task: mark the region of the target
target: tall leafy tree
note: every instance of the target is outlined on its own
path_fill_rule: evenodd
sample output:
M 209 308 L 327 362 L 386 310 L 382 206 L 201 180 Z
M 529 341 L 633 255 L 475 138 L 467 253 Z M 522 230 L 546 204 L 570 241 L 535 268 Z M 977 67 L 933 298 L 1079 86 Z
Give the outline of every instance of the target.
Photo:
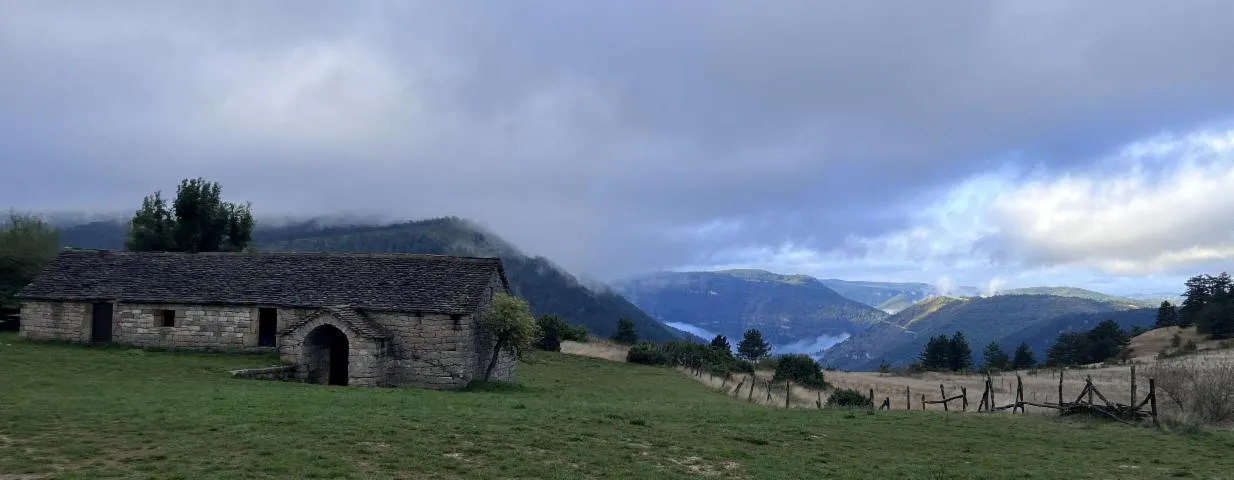
M 484 379 L 489 380 L 496 365 L 502 350 L 510 352 L 520 358 L 524 351 L 533 347 L 539 338 L 539 327 L 525 300 L 508 294 L 500 293 L 495 295 L 479 317 L 480 326 L 495 338 L 491 359 L 485 371 Z
M 159 191 L 144 198 L 141 208 L 136 211 L 130 222 L 126 248 L 133 251 L 174 251 L 189 252 L 242 251 L 251 240 L 254 223 L 249 204 L 239 204 L 221 201 L 221 185 L 197 178 L 183 180 L 177 188 L 176 196 L 169 206 Z
M 0 221 L 0 308 L 17 308 L 17 303 L 12 297 L 25 286 L 57 255 L 59 248 L 59 236 L 57 230 L 38 217 L 10 213 L 8 221 Z
M 1011 364 L 1012 369 L 1018 370 L 1036 367 L 1037 361 L 1027 342 L 1022 342 L 1015 350 Z
M 1157 313 L 1154 327 L 1157 328 L 1172 326 L 1177 326 L 1179 323 L 1179 318 L 1177 310 L 1169 301 L 1162 301 Z
M 638 342 L 639 337 L 633 321 L 625 318 L 620 318 L 615 332 L 612 338 L 615 342 L 623 344 L 633 344 Z
M 759 330 L 755 329 L 749 329 L 744 332 L 742 340 L 738 343 L 738 356 L 749 361 L 757 361 L 770 355 L 771 351 L 771 346 L 767 343 Z
M 972 366 L 972 354 L 971 349 L 965 337 L 962 332 L 957 331 L 948 342 L 948 366 L 951 371 L 961 371 L 970 369 Z
M 1010 358 L 1001 348 L 996 342 L 990 342 L 983 351 L 983 356 L 986 369 L 1007 370 L 1011 364 Z

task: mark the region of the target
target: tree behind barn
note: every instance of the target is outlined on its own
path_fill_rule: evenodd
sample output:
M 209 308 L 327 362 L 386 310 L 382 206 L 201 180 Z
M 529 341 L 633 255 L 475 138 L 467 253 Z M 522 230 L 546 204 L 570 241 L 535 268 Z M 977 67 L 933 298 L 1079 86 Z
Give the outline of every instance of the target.
M 197 178 L 183 180 L 177 188 L 176 198 L 169 205 L 159 191 L 144 198 L 141 208 L 136 211 L 130 222 L 126 247 L 129 251 L 167 251 L 190 252 L 243 251 L 251 240 L 254 223 L 249 205 L 221 201 L 221 188 L 218 183 Z
M 33 216 L 10 214 L 8 221 L 0 220 L 0 308 L 16 308 L 18 303 L 11 298 L 35 277 L 59 252 L 59 236 L 56 230 L 41 219 Z

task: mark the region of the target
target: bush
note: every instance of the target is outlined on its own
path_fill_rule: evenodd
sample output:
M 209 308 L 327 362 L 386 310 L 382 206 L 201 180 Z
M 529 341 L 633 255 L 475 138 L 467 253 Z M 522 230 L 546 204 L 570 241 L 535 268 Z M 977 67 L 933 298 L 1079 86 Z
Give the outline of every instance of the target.
M 540 335 L 536 343 L 536 348 L 547 351 L 560 351 L 560 343 L 564 332 L 568 326 L 565 321 L 554 315 L 542 315 L 536 319 L 540 331 Z
M 821 366 L 810 356 L 803 354 L 787 354 L 779 356 L 774 376 L 775 380 L 790 380 L 807 387 L 818 388 L 827 388 L 828 385 L 824 378 Z
M 588 339 L 588 331 L 582 326 L 566 324 L 561 333 L 561 339 L 578 342 L 586 342 Z
M 872 402 L 868 396 L 854 389 L 836 389 L 828 398 L 826 406 L 830 408 L 839 407 L 868 407 L 872 406 Z
M 1170 345 L 1176 348 L 1180 346 L 1182 342 L 1181 334 L 1175 333 L 1171 338 Z
M 665 365 L 669 363 L 669 359 L 662 347 L 656 344 L 648 342 L 641 342 L 634 345 L 628 350 L 627 357 L 627 362 L 648 365 Z
M 1162 396 L 1162 401 L 1157 402 L 1173 409 L 1173 418 L 1182 419 L 1201 424 L 1216 424 L 1234 421 L 1234 359 L 1205 356 L 1190 356 L 1161 361 L 1149 369 L 1148 375 L 1156 380 L 1157 390 Z
M 759 359 L 755 365 L 758 369 L 769 370 L 776 370 L 778 363 L 778 359 L 773 357 L 767 357 Z

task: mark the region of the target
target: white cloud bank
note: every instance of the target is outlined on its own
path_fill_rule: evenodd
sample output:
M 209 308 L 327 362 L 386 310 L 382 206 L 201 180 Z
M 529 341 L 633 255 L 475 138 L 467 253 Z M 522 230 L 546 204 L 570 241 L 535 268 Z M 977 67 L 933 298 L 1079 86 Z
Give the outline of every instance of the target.
M 1130 292 L 1181 288 L 1181 277 L 1227 269 L 1234 253 L 1234 157 L 1234 127 L 1209 128 L 1187 134 L 1165 134 L 1131 144 L 1080 169 L 1057 171 L 998 168 L 956 184 L 921 210 L 909 227 L 880 235 L 848 238 L 844 247 L 821 252 L 791 244 L 733 250 L 717 256 L 724 268 L 753 267 L 826 276 L 852 276 L 898 280 L 931 281 L 949 290 L 958 284 L 978 285 L 987 295 L 1006 287 L 1049 284 L 1070 284 Z

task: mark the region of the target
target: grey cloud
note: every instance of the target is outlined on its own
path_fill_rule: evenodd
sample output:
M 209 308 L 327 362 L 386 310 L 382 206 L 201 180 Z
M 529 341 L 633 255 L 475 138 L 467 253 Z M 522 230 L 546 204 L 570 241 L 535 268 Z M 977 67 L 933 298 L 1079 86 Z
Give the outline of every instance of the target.
M 603 277 L 694 262 L 726 247 L 796 242 L 820 248 L 840 246 L 849 234 L 869 235 L 903 226 L 908 220 L 901 202 L 985 168 L 991 158 L 1014 151 L 1043 163 L 1066 167 L 1131 137 L 1227 115 L 1234 100 L 1234 68 L 1219 60 L 1234 44 L 1223 19 L 1234 18 L 1234 3 L 1195 0 L 1176 3 L 1115 1 L 1063 2 L 777 2 L 773 7 L 753 2 L 111 2 L 100 5 L 47 1 L 7 3 L 0 19 L 0 152 L 9 174 L 33 180 L 0 192 L 0 203 L 25 208 L 132 208 L 149 190 L 170 189 L 181 176 L 204 175 L 223 182 L 226 193 L 271 212 L 360 211 L 410 217 L 456 214 L 482 222 L 532 253 L 545 254 L 567 267 Z M 664 232 L 718 218 L 739 219 L 746 228 L 715 239 L 671 240 Z

